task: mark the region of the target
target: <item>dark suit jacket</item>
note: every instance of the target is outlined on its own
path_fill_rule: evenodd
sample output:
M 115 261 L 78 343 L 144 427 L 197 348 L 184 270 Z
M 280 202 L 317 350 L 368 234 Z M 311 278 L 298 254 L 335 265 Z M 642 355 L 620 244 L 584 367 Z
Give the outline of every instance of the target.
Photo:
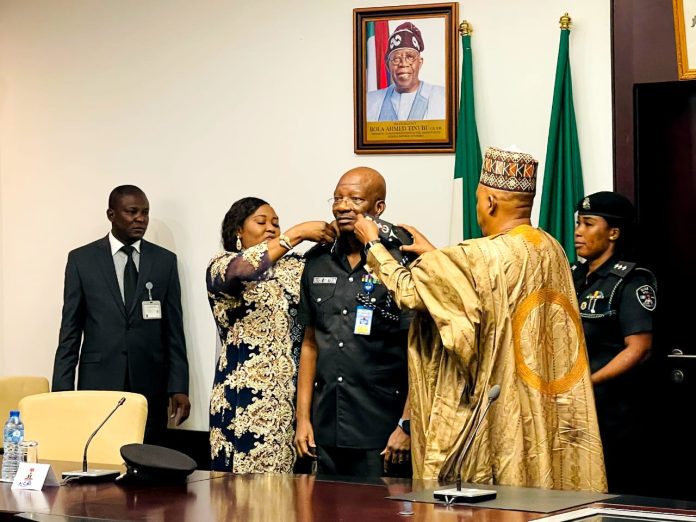
M 183 328 L 180 285 L 175 254 L 145 240 L 141 242 L 137 296 L 130 310 L 125 310 L 118 284 L 108 236 L 70 252 L 66 266 L 63 309 L 58 348 L 56 352 L 52 384 L 53 391 L 71 390 L 75 389 L 75 372 L 78 367 L 77 389 L 106 390 L 123 390 L 127 374 L 130 390 L 145 395 L 152 409 L 153 404 L 160 404 L 171 393 L 188 393 L 188 366 Z M 162 320 L 143 320 L 141 301 L 150 299 L 144 284 L 148 282 L 152 283 L 152 298 L 162 303 Z

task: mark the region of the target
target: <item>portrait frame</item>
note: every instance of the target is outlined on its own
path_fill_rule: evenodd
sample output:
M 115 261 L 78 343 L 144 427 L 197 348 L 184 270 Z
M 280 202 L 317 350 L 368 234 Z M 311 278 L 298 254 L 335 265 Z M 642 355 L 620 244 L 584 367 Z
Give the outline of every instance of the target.
M 451 153 L 455 151 L 458 108 L 459 45 L 458 40 L 458 2 L 370 8 L 357 8 L 353 10 L 354 130 L 354 150 L 356 154 L 386 154 Z M 414 75 L 418 85 L 404 86 L 410 75 L 399 70 L 400 57 L 388 61 L 390 45 L 392 51 L 411 51 L 394 45 L 402 40 L 392 38 L 398 34 L 414 34 L 399 32 L 397 28 L 409 23 L 417 27 L 418 37 L 413 42 L 422 42 L 422 48 L 418 54 L 421 58 Z
M 696 0 L 673 0 L 673 9 L 675 29 L 676 48 L 678 71 L 679 80 L 687 80 L 696 79 Z

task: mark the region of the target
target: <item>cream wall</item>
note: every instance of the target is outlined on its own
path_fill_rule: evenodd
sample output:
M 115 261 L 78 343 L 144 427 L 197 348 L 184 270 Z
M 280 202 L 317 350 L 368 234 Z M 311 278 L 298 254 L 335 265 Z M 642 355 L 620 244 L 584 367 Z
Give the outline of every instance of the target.
M 69 250 L 107 234 L 105 213 L 107 194 L 116 184 L 131 183 L 141 186 L 149 196 L 153 215 L 147 238 L 178 253 L 192 378 L 193 415 L 185 427 L 207 430 L 206 405 L 213 375 L 216 335 L 206 299 L 203 270 L 219 244 L 219 224 L 227 208 L 236 198 L 253 194 L 270 200 L 286 226 L 298 221 L 330 217 L 327 200 L 340 172 L 365 163 L 384 173 L 389 189 L 387 219 L 416 224 L 438 245 L 447 243 L 453 155 L 355 156 L 353 151 L 352 60 L 352 9 L 368 3 L 344 0 L 243 2 L 202 0 L 0 0 L 0 374 L 37 373 L 50 376 L 59 327 L 64 264 Z M 575 98 L 587 192 L 612 188 L 609 3 L 604 0 L 567 1 L 551 0 L 470 0 L 460 2 L 460 16 L 473 22 L 477 116 L 482 145 L 512 145 L 544 159 L 559 34 L 558 19 L 567 8 L 575 21 L 571 42 Z

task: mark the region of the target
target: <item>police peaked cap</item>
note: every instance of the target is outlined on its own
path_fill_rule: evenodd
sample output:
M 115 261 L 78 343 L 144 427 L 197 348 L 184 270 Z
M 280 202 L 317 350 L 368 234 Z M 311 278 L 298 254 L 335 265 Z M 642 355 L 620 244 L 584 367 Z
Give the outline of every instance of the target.
M 576 209 L 579 215 L 594 215 L 606 218 L 612 218 L 621 220 L 627 223 L 632 223 L 635 219 L 635 210 L 633 204 L 626 198 L 618 193 L 607 191 L 602 191 L 587 196 L 578 202 Z
M 151 482 L 164 483 L 183 483 L 188 475 L 196 469 L 196 462 L 188 456 L 175 450 L 159 446 L 133 443 L 122 446 L 120 452 L 126 465 L 128 478 Z

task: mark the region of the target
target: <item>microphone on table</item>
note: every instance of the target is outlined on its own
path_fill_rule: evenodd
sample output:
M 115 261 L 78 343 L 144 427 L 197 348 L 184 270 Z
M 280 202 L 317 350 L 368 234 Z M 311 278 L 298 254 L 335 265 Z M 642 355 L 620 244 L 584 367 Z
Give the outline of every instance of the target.
M 127 397 L 122 397 L 114 408 L 99 426 L 95 429 L 86 442 L 83 454 L 82 470 L 69 471 L 61 473 L 63 478 L 71 478 L 76 479 L 80 478 L 91 479 L 106 479 L 116 477 L 121 473 L 118 470 L 88 469 L 87 458 L 87 452 L 90 444 L 93 438 L 116 411 L 119 408 L 125 403 Z
M 494 499 L 498 493 L 494 490 L 490 490 L 470 488 L 461 489 L 462 482 L 461 475 L 464 459 L 468 453 L 492 403 L 497 400 L 500 394 L 500 385 L 496 384 L 490 388 L 488 395 L 488 401 L 484 409 L 466 442 L 464 447 L 457 460 L 454 467 L 456 474 L 456 487 L 434 491 L 434 498 L 438 500 L 443 500 L 449 504 L 458 502 L 471 503 Z

